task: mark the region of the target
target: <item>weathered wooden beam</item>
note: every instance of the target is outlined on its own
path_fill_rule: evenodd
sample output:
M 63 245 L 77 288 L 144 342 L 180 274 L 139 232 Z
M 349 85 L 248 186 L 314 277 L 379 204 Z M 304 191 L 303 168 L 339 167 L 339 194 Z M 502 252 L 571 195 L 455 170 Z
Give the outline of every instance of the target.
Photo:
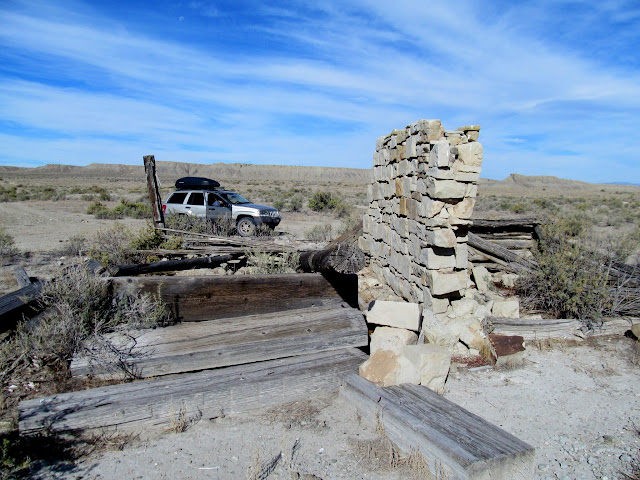
M 158 184 L 158 180 L 154 155 L 145 155 L 143 159 L 147 182 L 148 187 L 149 199 L 152 208 L 154 225 L 156 227 L 164 227 L 164 214 L 162 210 L 162 201 Z
M 534 217 L 522 217 L 524 218 L 501 219 L 488 219 L 472 218 L 473 225 L 470 228 L 474 233 L 496 231 L 513 231 L 517 232 L 522 231 L 533 232 L 536 226 L 540 224 L 540 221 Z
M 528 271 L 536 268 L 535 262 L 523 258 L 507 249 L 481 238 L 476 234 L 469 232 L 468 237 L 468 245 L 483 253 L 485 253 L 492 257 L 509 263 L 512 268 L 517 271 Z
M 612 318 L 593 324 L 590 331 L 584 322 L 574 319 L 546 319 L 512 318 L 490 316 L 485 319 L 483 327 L 486 334 L 491 333 L 512 336 L 521 336 L 527 341 L 549 339 L 567 339 L 580 340 L 589 335 L 605 335 L 622 334 L 632 326 L 631 320 L 620 318 Z
M 144 274 L 186 270 L 200 268 L 215 268 L 227 262 L 238 258 L 244 255 L 243 251 L 236 254 L 231 254 L 215 256 L 175 260 L 160 261 L 148 263 L 143 263 L 131 265 L 118 265 L 117 270 L 113 275 L 117 277 L 124 276 L 134 276 Z
M 30 318 L 36 315 L 42 309 L 38 308 L 37 299 L 42 288 L 42 282 L 38 281 L 30 284 L 6 295 L 0 297 L 0 333 L 15 328 L 18 323 L 25 318 Z
M 422 454 L 435 478 L 447 478 L 453 480 L 530 480 L 534 473 L 535 449 L 514 436 L 423 386 L 407 384 L 391 387 L 381 388 L 354 374 L 346 378 L 341 394 L 355 406 L 362 417 L 374 425 L 380 425 L 390 440 L 407 453 L 418 452 Z
M 144 331 L 136 339 L 135 355 L 140 354 L 132 363 L 132 368 L 143 378 L 243 364 L 348 347 L 368 346 L 368 330 L 362 313 L 355 309 L 345 306 L 315 307 L 267 314 L 199 322 L 190 322 L 168 327 Z M 74 375 L 101 374 L 109 377 L 114 376 L 114 372 L 79 361 L 71 366 Z
M 351 274 L 356 273 L 362 269 L 366 262 L 366 257 L 360 248 L 350 243 L 339 243 L 326 249 L 304 252 L 300 253 L 300 268 L 306 272 L 335 272 L 345 274 Z
M 276 275 L 187 276 L 113 277 L 112 280 L 117 289 L 134 292 L 140 291 L 158 295 L 171 310 L 177 319 L 183 321 L 199 321 L 284 311 L 286 310 L 342 303 L 342 299 L 331 284 L 321 274 L 284 274 Z
M 337 391 L 344 375 L 357 371 L 358 367 L 366 358 L 365 354 L 356 349 L 349 348 L 194 373 L 171 376 L 60 394 L 49 397 L 21 402 L 19 406 L 19 429 L 22 434 L 48 430 L 58 432 L 112 427 L 145 432 L 163 430 L 182 417 L 186 419 L 210 419 L 305 399 L 320 392 Z

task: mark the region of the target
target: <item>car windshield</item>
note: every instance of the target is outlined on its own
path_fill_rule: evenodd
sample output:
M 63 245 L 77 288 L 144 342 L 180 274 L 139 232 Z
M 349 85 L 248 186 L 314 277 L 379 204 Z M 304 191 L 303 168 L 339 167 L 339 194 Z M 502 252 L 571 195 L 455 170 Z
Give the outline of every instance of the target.
M 237 193 L 230 192 L 228 193 L 220 193 L 232 204 L 243 204 L 250 203 L 249 201 Z

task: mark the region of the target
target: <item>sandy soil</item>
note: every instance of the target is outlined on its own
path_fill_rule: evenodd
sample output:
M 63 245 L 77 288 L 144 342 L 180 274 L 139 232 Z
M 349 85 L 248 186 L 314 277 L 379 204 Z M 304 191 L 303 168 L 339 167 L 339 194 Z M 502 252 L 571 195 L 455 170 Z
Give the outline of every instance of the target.
M 446 385 L 446 397 L 536 447 L 534 479 L 605 480 L 624 479 L 623 472 L 629 473 L 640 452 L 640 375 L 638 364 L 640 354 L 631 339 L 623 337 L 600 337 L 579 346 L 557 345 L 550 350 L 529 346 L 525 363 L 516 369 L 452 370 Z M 155 438 L 130 441 L 124 449 L 92 454 L 73 465 L 46 467 L 36 474 L 42 478 L 83 479 L 170 479 L 251 479 L 258 465 L 265 467 L 281 455 L 270 474 L 259 478 L 280 479 L 392 479 L 419 478 L 415 470 L 394 466 L 387 445 L 374 427 L 360 420 L 354 409 L 342 397 L 331 395 L 252 414 L 198 422 L 182 433 L 167 433 Z

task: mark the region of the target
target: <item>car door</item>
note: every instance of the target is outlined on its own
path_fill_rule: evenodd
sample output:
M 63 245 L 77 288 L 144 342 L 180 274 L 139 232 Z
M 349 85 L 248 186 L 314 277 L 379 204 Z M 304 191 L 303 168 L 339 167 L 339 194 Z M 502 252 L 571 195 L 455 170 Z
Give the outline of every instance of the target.
M 206 210 L 204 196 L 204 192 L 201 191 L 197 192 L 191 192 L 186 202 L 186 212 L 188 215 L 205 218 L 206 214 Z
M 222 197 L 218 195 L 213 192 L 208 192 L 207 195 L 207 214 L 206 212 L 207 219 L 210 219 L 214 221 L 218 221 L 222 219 L 231 219 L 231 205 L 226 202 Z

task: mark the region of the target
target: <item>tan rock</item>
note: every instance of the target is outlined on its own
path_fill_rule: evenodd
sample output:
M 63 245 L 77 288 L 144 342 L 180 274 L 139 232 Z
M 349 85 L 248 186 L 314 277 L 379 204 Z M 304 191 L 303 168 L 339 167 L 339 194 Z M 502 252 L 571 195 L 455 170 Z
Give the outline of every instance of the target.
M 414 367 L 418 371 L 421 385 L 425 386 L 440 394 L 444 393 L 444 388 L 447 376 L 449 371 L 451 355 L 448 349 L 432 344 L 425 344 L 423 345 L 414 345 L 406 346 L 403 351 L 403 355 Z
M 460 199 L 464 198 L 466 190 L 466 184 L 464 183 L 453 180 L 439 180 L 432 178 L 427 178 L 426 181 L 427 194 L 434 199 Z
M 424 265 L 429 269 L 452 269 L 456 267 L 456 262 L 455 251 L 452 249 L 436 249 L 428 247 L 422 249 L 420 254 L 419 261 L 422 265 Z
M 404 383 L 420 384 L 420 376 L 418 370 L 403 355 L 397 355 L 390 351 L 380 350 L 370 356 L 359 368 L 359 372 L 360 376 L 379 386 L 383 387 L 397 385 Z
M 516 297 L 511 297 L 504 299 L 494 299 L 492 310 L 494 316 L 509 318 L 519 318 L 519 299 Z
M 380 350 L 390 351 L 397 355 L 402 353 L 404 346 L 416 344 L 418 338 L 417 334 L 409 330 L 399 328 L 380 326 L 376 328 L 371 336 L 370 349 L 370 353 L 372 354 Z
M 461 163 L 466 166 L 477 167 L 481 167 L 482 163 L 483 155 L 483 148 L 481 143 L 475 142 L 459 145 L 456 147 L 458 151 L 458 158 Z M 461 169 L 462 171 L 466 171 L 465 169 Z
M 485 267 L 481 266 L 477 266 L 472 268 L 472 273 L 476 287 L 479 292 L 484 293 L 488 291 L 488 282 L 491 277 L 490 273 L 488 271 Z
M 463 290 L 466 286 L 466 272 L 456 272 L 446 273 L 435 270 L 426 270 L 423 275 L 423 279 L 426 284 L 434 295 L 442 295 L 456 291 Z
M 366 315 L 368 324 L 369 323 L 416 331 L 420 331 L 421 319 L 421 312 L 420 307 L 417 303 L 403 302 L 396 302 L 376 300 Z
M 433 142 L 431 147 L 430 154 L 430 158 L 429 163 L 434 166 L 439 167 L 449 167 L 451 162 L 450 145 L 449 141 L 444 139 Z
M 455 234 L 452 229 L 442 228 L 435 228 L 437 229 L 427 230 L 425 236 L 425 241 L 426 245 L 439 247 L 446 248 L 453 248 L 456 246 L 457 242 Z

